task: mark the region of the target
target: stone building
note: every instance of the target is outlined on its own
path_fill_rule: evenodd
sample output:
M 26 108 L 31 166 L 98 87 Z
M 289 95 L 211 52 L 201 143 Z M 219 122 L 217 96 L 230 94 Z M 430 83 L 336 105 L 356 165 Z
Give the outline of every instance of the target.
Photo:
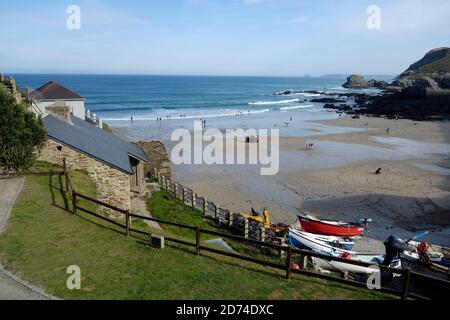
M 125 210 L 131 210 L 131 197 L 145 192 L 144 163 L 148 163 L 148 158 L 142 150 L 134 144 L 127 142 L 112 134 L 94 125 L 71 114 L 69 106 L 60 106 L 45 116 L 43 120 L 48 132 L 48 139 L 40 153 L 39 160 L 61 165 L 65 157 L 68 169 L 85 170 L 95 183 L 97 190 L 97 199 Z
M 29 98 L 33 103 L 33 110 L 38 113 L 43 115 L 51 113 L 51 109 L 55 107 L 68 106 L 72 115 L 85 121 L 86 112 L 84 102 L 85 102 L 85 98 L 71 90 L 60 84 L 52 81 L 47 83 L 29 94 Z

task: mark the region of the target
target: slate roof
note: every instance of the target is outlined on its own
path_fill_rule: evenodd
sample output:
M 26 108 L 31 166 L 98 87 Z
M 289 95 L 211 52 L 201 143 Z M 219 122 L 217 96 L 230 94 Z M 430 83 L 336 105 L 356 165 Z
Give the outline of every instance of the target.
M 135 145 L 126 141 L 79 118 L 71 116 L 71 124 L 50 114 L 43 119 L 48 132 L 48 137 L 88 155 L 106 164 L 122 171 L 130 175 L 133 175 L 130 159 L 130 155 L 143 161 L 148 163 L 148 159 L 143 151 Z
M 62 85 L 56 82 L 49 82 L 41 87 L 30 93 L 30 97 L 34 100 L 84 100 L 84 97 L 76 93 Z

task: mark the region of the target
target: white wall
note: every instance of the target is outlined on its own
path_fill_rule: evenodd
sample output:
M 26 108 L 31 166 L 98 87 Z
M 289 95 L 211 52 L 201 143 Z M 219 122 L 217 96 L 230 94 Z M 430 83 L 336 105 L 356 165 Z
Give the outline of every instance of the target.
M 52 105 L 56 102 L 61 102 L 59 103 L 65 102 L 66 105 L 69 106 L 73 115 L 81 119 L 85 120 L 85 112 L 84 101 L 66 100 L 53 100 L 51 101 L 36 101 L 36 104 L 43 113 L 45 113 L 45 108 Z

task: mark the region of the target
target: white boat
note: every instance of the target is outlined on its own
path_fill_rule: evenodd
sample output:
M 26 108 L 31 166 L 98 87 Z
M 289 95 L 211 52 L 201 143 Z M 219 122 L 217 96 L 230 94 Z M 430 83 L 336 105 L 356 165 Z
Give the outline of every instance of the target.
M 369 267 L 360 266 L 343 262 L 332 261 L 322 258 L 312 257 L 312 261 L 316 268 L 331 271 L 338 271 L 369 275 L 379 271 L 378 265 L 384 261 L 385 255 L 383 254 L 362 254 L 352 251 L 336 247 L 324 241 L 322 237 L 314 234 L 307 233 L 290 228 L 289 231 L 289 243 L 296 248 L 309 250 L 334 257 L 344 257 L 350 260 L 359 261 L 373 264 L 373 266 Z M 401 268 L 400 259 L 393 259 L 389 266 L 393 268 Z
M 289 231 L 289 243 L 294 247 L 300 249 L 304 249 L 313 251 L 319 253 L 324 254 L 331 255 L 336 257 L 344 254 L 348 254 L 353 255 L 357 253 L 338 247 L 329 242 L 325 241 L 317 235 L 304 232 L 290 228 Z
M 376 272 L 378 272 L 381 270 L 376 266 L 380 264 L 384 261 L 385 254 L 372 255 L 374 254 L 357 254 L 348 257 L 350 260 L 363 262 L 372 264 L 372 266 L 367 267 L 350 264 L 344 262 L 332 261 L 320 258 L 313 257 L 311 258 L 314 266 L 321 271 L 321 270 L 336 271 L 346 272 L 366 275 L 370 275 Z M 391 262 L 390 267 L 400 269 L 401 265 L 400 260 L 396 259 Z
M 339 248 L 346 250 L 350 250 L 354 247 L 354 242 L 348 238 L 342 238 L 342 237 L 322 235 L 305 232 L 298 229 L 294 229 L 291 231 L 300 237 L 307 238 L 313 241 L 323 242 L 325 244 L 330 245 L 334 247 Z M 300 245 L 299 249 L 305 249 L 305 245 Z M 293 238 L 291 242 L 298 243 Z

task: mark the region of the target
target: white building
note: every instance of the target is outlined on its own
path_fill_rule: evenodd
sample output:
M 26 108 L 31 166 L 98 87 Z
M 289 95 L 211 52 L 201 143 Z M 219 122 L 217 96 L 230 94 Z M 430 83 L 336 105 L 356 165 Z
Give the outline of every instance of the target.
M 55 107 L 68 106 L 71 114 L 76 117 L 85 120 L 86 111 L 84 106 L 85 98 L 60 84 L 55 82 L 49 82 L 28 95 L 33 102 L 32 108 L 34 112 L 44 115 L 48 114 L 49 112 L 47 108 L 51 109 Z

